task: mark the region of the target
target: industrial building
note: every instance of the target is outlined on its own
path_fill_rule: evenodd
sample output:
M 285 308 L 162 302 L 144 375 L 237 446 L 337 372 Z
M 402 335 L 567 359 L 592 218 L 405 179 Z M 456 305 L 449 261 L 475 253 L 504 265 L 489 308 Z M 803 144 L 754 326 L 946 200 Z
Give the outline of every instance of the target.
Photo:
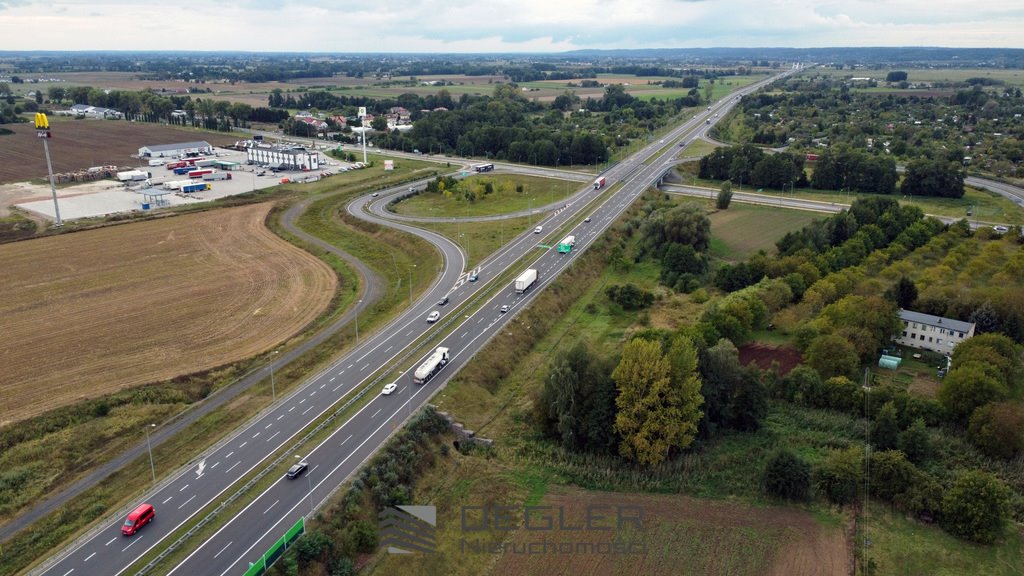
M 315 170 L 320 168 L 320 157 L 318 151 L 310 150 L 300 146 L 265 146 L 261 145 L 247 148 L 247 161 L 251 164 L 256 164 L 274 169 L 289 170 Z
M 138 153 L 140 158 L 174 158 L 213 154 L 213 146 L 205 141 L 195 141 L 182 143 L 153 145 L 140 147 Z

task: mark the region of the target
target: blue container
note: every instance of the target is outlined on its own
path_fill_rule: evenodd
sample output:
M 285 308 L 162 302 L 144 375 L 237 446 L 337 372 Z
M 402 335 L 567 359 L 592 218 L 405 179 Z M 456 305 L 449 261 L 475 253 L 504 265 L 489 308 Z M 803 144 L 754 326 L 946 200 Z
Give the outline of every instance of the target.
M 149 210 L 150 208 L 150 204 L 148 203 L 143 203 L 142 205 L 142 209 L 145 210 Z

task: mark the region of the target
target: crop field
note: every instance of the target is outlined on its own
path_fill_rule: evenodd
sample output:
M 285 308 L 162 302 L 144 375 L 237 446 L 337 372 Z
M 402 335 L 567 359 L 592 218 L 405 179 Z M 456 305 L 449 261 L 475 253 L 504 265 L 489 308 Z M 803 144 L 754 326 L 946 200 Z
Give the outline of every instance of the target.
M 54 172 L 58 173 L 82 170 L 95 166 L 112 165 L 122 167 L 138 167 L 139 161 L 130 155 L 137 154 L 140 147 L 148 145 L 204 140 L 215 146 L 232 145 L 239 139 L 238 135 L 202 131 L 151 123 L 137 123 L 113 120 L 77 120 L 65 117 L 49 117 L 52 135 L 48 145 Z M 15 134 L 0 137 L 0 183 L 47 178 L 46 156 L 32 123 L 7 125 Z
M 848 77 L 869 77 L 880 81 L 884 81 L 888 73 L 895 70 L 906 71 L 908 75 L 907 82 L 963 82 L 970 78 L 986 78 L 1003 81 L 1006 85 L 1024 88 L 1024 70 L 1017 69 L 963 68 L 940 68 L 932 69 L 898 68 L 875 70 L 838 70 L 822 68 L 817 68 L 807 73 L 813 75 L 823 75 L 841 78 Z M 916 93 L 921 91 L 917 90 L 912 92 Z
M 505 541 L 505 552 L 500 554 L 491 573 L 520 576 L 558 573 L 562 574 L 729 575 L 847 575 L 849 565 L 842 527 L 821 525 L 809 513 L 791 508 L 773 507 L 753 507 L 745 504 L 689 498 L 684 496 L 584 491 L 571 488 L 558 488 L 550 491 L 540 502 L 540 506 L 552 506 L 546 512 L 555 518 L 553 530 L 518 530 Z M 517 554 L 518 549 L 544 550 L 544 542 L 549 546 L 575 547 L 572 553 Z M 607 530 L 586 530 L 587 510 L 590 506 L 603 517 L 592 525 Z M 619 510 L 627 519 L 638 510 L 642 519 L 639 527 L 625 519 L 619 526 L 616 517 Z M 577 531 L 558 529 L 563 513 L 565 527 L 585 527 Z M 621 546 L 625 553 L 604 553 L 614 544 Z
M 4 320 L 0 378 L 0 426 L 79 400 L 95 397 L 133 386 L 209 369 L 265 351 L 301 330 L 327 307 L 336 289 L 336 276 L 326 264 L 272 234 L 263 223 L 272 205 L 264 203 L 0 245 L 4 282 L 0 283 L 0 315 Z

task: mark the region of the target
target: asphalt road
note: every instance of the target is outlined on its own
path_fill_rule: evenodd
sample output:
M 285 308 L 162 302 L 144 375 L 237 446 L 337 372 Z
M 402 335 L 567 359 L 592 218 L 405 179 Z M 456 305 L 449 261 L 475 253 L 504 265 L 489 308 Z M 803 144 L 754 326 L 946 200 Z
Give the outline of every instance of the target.
M 357 346 L 352 352 L 289 394 L 200 458 L 193 467 L 166 480 L 144 499 L 156 507 L 156 520 L 129 539 L 120 535 L 120 516 L 102 526 L 85 542 L 61 555 L 45 568 L 45 574 L 119 574 L 209 503 L 223 501 L 233 492 L 232 485 L 251 471 L 267 469 L 266 456 L 280 449 L 292 449 L 272 471 L 277 474 L 297 455 L 311 463 L 304 479 L 277 481 L 173 570 L 178 575 L 240 573 L 295 521 L 306 514 L 355 471 L 403 423 L 499 330 L 516 330 L 515 313 L 549 283 L 670 166 L 675 141 L 703 126 L 703 113 L 605 173 L 609 186 L 622 182 L 622 188 L 592 212 L 593 222 L 568 225 L 580 221 L 590 199 L 604 192 L 585 187 L 565 207 L 540 220 L 547 234 L 524 233 L 480 264 L 480 282 L 468 283 L 462 252 L 450 240 L 407 224 L 389 224 L 415 232 L 435 244 L 444 253 L 445 264 L 429 293 L 386 327 Z M 309 423 L 333 411 L 335 402 L 352 390 L 372 386 L 371 393 L 391 379 L 400 383 L 395 395 L 375 397 L 316 447 L 303 446 L 300 455 L 296 445 Z M 529 266 L 540 271 L 536 285 L 524 295 L 515 294 L 510 282 L 485 299 L 480 291 L 501 272 L 527 254 L 538 255 Z M 451 349 L 451 361 L 433 380 L 422 386 L 413 385 L 409 372 L 386 373 L 368 381 L 381 368 L 416 365 L 438 345 Z M 539 243 L 552 246 L 567 233 L 576 235 L 576 248 L 568 255 L 538 247 Z M 364 197 L 349 205 L 350 212 L 372 220 L 381 219 L 363 210 L 372 198 Z M 438 333 L 449 328 L 452 332 L 428 345 L 409 346 L 426 333 Z M 428 325 L 423 318 L 433 308 L 444 311 L 439 322 Z M 722 113 L 735 102 L 731 98 L 712 105 L 713 112 Z M 470 315 L 456 308 L 470 301 L 480 309 Z M 391 194 L 403 194 L 403 188 L 385 194 L 372 204 L 383 205 Z M 444 294 L 452 301 L 443 309 L 433 304 Z M 497 312 L 503 303 L 512 307 L 508 315 Z

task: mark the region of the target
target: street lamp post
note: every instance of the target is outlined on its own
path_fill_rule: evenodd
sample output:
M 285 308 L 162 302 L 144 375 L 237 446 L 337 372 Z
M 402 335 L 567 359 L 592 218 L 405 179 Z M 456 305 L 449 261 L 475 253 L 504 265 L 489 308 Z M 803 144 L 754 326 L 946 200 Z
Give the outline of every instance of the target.
M 274 376 L 274 360 L 273 356 L 278 354 L 279 352 L 278 350 L 274 350 L 272 353 L 270 365 L 270 370 L 272 389 L 272 397 L 273 401 L 276 401 L 276 388 Z
M 358 345 L 359 336 L 358 331 L 358 318 L 359 306 L 363 300 L 359 299 L 357 303 L 357 306 L 355 310 L 355 335 L 356 345 Z
M 155 472 L 155 467 L 151 447 L 149 432 L 150 428 L 154 428 L 157 426 L 154 424 L 149 424 L 143 427 L 146 434 L 147 444 L 147 448 L 149 456 L 151 467 L 151 473 L 154 485 L 156 481 Z
M 409 295 L 410 307 L 412 304 L 412 295 L 413 271 L 416 267 L 416 264 L 412 264 L 411 268 L 409 270 L 410 277 L 409 278 Z

